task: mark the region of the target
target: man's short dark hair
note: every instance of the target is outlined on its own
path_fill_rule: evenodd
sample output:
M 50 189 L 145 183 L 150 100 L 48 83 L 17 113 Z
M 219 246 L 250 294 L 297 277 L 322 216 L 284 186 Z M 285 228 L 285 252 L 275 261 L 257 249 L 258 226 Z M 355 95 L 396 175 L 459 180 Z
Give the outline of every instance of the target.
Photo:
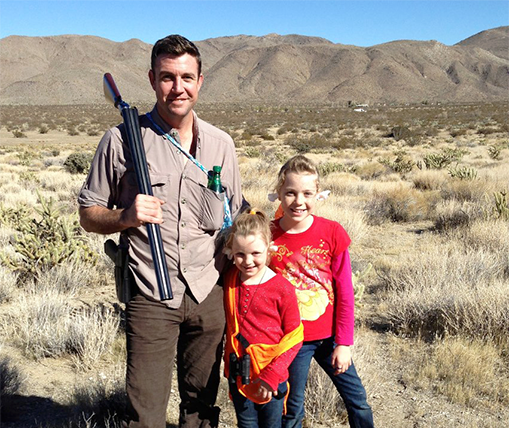
M 154 72 L 156 59 L 159 55 L 166 54 L 174 56 L 181 56 L 187 53 L 195 58 L 198 64 L 198 75 L 201 75 L 201 68 L 202 66 L 200 53 L 196 45 L 184 37 L 176 34 L 174 35 L 170 35 L 157 41 L 153 47 L 151 57 L 151 68 Z

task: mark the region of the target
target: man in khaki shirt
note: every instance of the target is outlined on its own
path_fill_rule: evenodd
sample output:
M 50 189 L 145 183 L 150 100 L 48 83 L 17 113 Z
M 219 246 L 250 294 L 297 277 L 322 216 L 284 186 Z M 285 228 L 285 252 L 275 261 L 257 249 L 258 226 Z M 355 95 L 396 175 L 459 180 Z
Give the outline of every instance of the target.
M 79 196 L 81 224 L 85 230 L 102 234 L 121 233 L 121 243 L 129 246 L 129 267 L 135 282 L 134 296 L 126 305 L 127 327 L 127 373 L 126 380 L 128 399 L 126 426 L 133 427 L 162 428 L 166 426 L 166 409 L 171 387 L 171 372 L 176 354 L 181 405 L 179 427 L 217 427 L 219 410 L 214 406 L 220 377 L 219 372 L 224 327 L 223 290 L 217 283 L 224 259 L 216 241 L 224 216 L 223 197 L 207 189 L 207 175 L 161 135 L 159 128 L 170 134 L 209 171 L 215 165 L 222 166 L 221 181 L 228 197 L 233 218 L 242 206 L 240 178 L 234 144 L 228 134 L 199 119 L 193 110 L 203 81 L 199 51 L 193 43 L 181 36 L 172 35 L 158 41 L 153 47 L 149 77 L 157 101 L 150 118 L 145 115 L 140 117 L 140 125 L 154 197 L 139 194 L 132 160 L 123 125 L 110 129 L 101 139 L 88 176 Z M 158 290 L 145 223 L 159 223 L 174 299 L 161 302 Z

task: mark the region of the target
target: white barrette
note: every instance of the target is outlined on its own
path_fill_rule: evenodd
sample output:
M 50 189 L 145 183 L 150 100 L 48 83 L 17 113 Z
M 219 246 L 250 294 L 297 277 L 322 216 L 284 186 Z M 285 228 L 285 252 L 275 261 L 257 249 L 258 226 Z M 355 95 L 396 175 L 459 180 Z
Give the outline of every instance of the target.
M 316 199 L 317 201 L 326 200 L 329 196 L 331 191 L 330 190 L 326 190 L 317 194 Z

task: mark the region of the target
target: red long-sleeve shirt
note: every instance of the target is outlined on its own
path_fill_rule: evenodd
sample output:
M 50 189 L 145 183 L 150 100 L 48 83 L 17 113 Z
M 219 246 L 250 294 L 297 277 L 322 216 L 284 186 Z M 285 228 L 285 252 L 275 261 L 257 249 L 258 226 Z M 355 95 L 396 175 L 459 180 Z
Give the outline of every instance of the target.
M 236 286 L 237 320 L 240 332 L 250 344 L 278 344 L 284 336 L 300 326 L 300 316 L 294 287 L 284 278 L 278 274 L 274 277 L 265 282 L 258 285 L 245 285 L 237 278 Z M 288 380 L 288 368 L 302 346 L 302 342 L 296 345 L 276 358 L 260 372 L 259 378 L 266 381 L 275 391 L 280 383 Z

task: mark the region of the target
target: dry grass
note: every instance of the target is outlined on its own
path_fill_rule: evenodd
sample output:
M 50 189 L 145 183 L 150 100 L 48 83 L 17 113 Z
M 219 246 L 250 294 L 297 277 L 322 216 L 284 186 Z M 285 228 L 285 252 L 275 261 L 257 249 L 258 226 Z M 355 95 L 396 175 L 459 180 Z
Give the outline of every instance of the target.
M 321 165 L 321 188 L 331 190 L 331 197 L 317 205 L 317 213 L 340 222 L 352 238 L 351 252 L 354 271 L 374 267 L 361 281 L 363 293 L 356 311 L 357 329 L 354 359 L 374 411 L 376 426 L 400 428 L 411 426 L 502 428 L 508 412 L 509 251 L 509 223 L 498 213 L 494 194 L 509 191 L 509 140 L 506 132 L 507 103 L 481 105 L 376 107 L 361 115 L 344 108 L 297 106 L 200 106 L 199 116 L 236 136 L 244 195 L 249 202 L 272 215 L 278 204 L 267 201 L 281 164 L 296 152 L 304 152 Z M 106 237 L 88 235 L 85 242 L 97 257 L 97 264 L 64 263 L 24 280 L 0 265 L 0 334 L 2 371 L 20 374 L 19 393 L 50 398 L 70 412 L 67 420 L 58 423 L 48 420 L 37 425 L 42 428 L 81 427 L 117 427 L 125 398 L 123 390 L 125 347 L 122 335 L 122 307 L 116 304 L 110 262 L 101 249 Z M 77 107 L 68 109 L 31 107 L 31 115 L 23 108 L 2 108 L 0 134 L 0 251 L 14 260 L 20 257 L 13 246 L 15 231 L 13 220 L 26 210 L 31 216 L 40 203 L 35 191 L 62 204 L 64 215 L 77 211 L 76 198 L 85 175 L 68 173 L 63 166 L 70 153 L 93 153 L 100 136 L 88 135 L 89 130 L 104 130 L 120 120 L 114 109 Z M 346 426 L 344 407 L 322 371 L 313 366 L 306 398 L 306 427 Z M 218 403 L 222 409 L 221 427 L 233 426 L 235 418 L 223 379 Z M 177 423 L 178 393 L 172 393 L 167 418 L 170 424 Z M 21 131 L 27 138 L 14 138 L 13 130 Z M 25 420 L 12 428 L 31 425 Z M 401 138 L 398 129 L 409 131 Z M 46 366 L 45 376 L 37 374 Z M 74 128 L 79 135 L 68 134 Z

